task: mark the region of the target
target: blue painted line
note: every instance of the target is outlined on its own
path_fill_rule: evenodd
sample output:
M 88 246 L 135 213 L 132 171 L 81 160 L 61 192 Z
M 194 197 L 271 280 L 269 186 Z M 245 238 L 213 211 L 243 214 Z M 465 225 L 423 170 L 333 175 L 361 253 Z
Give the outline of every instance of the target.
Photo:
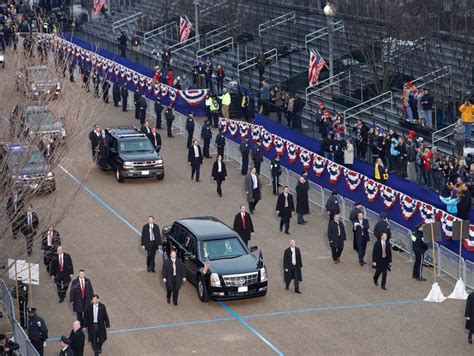
M 258 337 L 277 354 L 282 356 L 285 354 L 281 351 L 269 341 L 254 328 L 247 322 L 237 313 L 231 308 L 223 302 L 219 302 L 220 305 L 227 311 L 236 319 L 249 330 Z
M 340 305 L 324 307 L 310 308 L 296 309 L 284 311 L 271 312 L 265 313 L 258 313 L 241 316 L 246 319 L 266 317 L 281 316 L 309 313 L 315 313 L 327 311 L 338 310 L 351 309 L 374 308 L 385 306 L 400 305 L 419 304 L 424 301 L 420 299 L 415 300 L 411 300 L 389 301 L 376 303 L 366 304 L 362 304 Z
M 58 165 L 74 182 L 82 188 L 101 204 L 104 207 L 115 216 L 125 224 L 133 231 L 138 235 L 140 236 L 141 234 L 139 230 L 137 229 L 130 223 L 119 213 L 114 209 L 105 201 L 93 191 L 84 184 L 61 165 Z

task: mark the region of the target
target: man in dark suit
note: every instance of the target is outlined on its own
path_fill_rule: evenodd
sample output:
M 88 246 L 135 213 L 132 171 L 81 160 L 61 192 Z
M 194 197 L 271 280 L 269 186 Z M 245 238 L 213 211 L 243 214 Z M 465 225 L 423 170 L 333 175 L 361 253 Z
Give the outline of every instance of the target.
M 43 261 L 46 267 L 48 272 L 50 272 L 50 267 L 51 261 L 57 251 L 57 247 L 61 245 L 61 241 L 59 232 L 54 229 L 54 225 L 50 224 L 48 228 L 42 235 L 42 247 L 41 247 L 44 252 L 44 256 Z
M 194 117 L 193 112 L 190 112 L 186 120 L 186 123 L 185 128 L 188 134 L 187 139 L 187 147 L 189 150 L 189 148 L 192 144 L 193 137 L 195 126 Z
M 81 328 L 81 323 L 77 320 L 73 322 L 72 329 L 69 338 L 71 342 L 71 347 L 74 353 L 74 356 L 83 356 L 85 343 L 85 336 L 82 326 Z
M 169 257 L 164 263 L 162 271 L 162 277 L 167 289 L 167 303 L 169 304 L 171 301 L 171 296 L 173 296 L 173 304 L 178 306 L 178 301 L 179 289 L 181 288 L 182 282 L 186 281 L 185 275 L 184 266 L 181 260 L 177 258 L 176 251 L 172 250 Z
M 92 303 L 88 305 L 85 312 L 84 319 L 84 326 L 88 331 L 88 338 L 89 342 L 91 342 L 93 350 L 96 356 L 102 352 L 102 347 L 103 343 L 107 340 L 107 336 L 106 329 L 110 327 L 110 323 L 105 304 L 100 303 L 99 296 L 95 294 L 92 299 Z
M 364 218 L 364 213 L 359 211 L 357 218 L 353 223 L 354 239 L 354 244 L 355 248 L 358 253 L 359 262 L 361 266 L 365 265 L 364 257 L 365 255 L 367 243 L 370 239 L 369 234 L 369 221 Z
M 377 222 L 374 228 L 374 234 L 377 239 L 381 238 L 382 233 L 386 233 L 387 235 L 387 241 L 390 241 L 391 236 L 391 232 L 389 222 L 388 224 L 387 214 L 384 212 L 379 215 L 380 221 Z
M 277 154 L 271 162 L 271 172 L 272 178 L 273 194 L 278 196 L 279 192 L 279 177 L 281 176 L 282 172 L 280 161 L 280 156 Z
M 211 158 L 209 151 L 209 148 L 212 137 L 212 132 L 210 122 L 211 121 L 207 120 L 202 127 L 201 132 L 201 137 L 203 140 L 203 153 L 205 158 Z
M 239 148 L 240 151 L 242 156 L 241 173 L 241 174 L 245 176 L 248 172 L 249 158 L 250 148 L 248 140 L 246 135 L 242 135 L 241 138 L 242 141 Z
M 140 129 L 142 133 L 143 133 L 149 138 L 151 134 L 151 132 L 152 132 L 148 121 L 146 121 L 141 127 Z
M 120 88 L 120 92 L 122 104 L 122 112 L 127 112 L 128 110 L 127 104 L 128 100 L 129 92 L 125 84 Z
M 59 356 L 75 356 L 75 354 L 70 346 L 71 342 L 66 336 L 61 336 L 60 342 L 61 350 L 59 354 Z
M 145 123 L 147 111 L 147 101 L 144 93 L 143 92 L 137 102 L 139 107 L 139 120 L 141 125 L 144 125 Z
M 171 105 L 167 107 L 165 111 L 165 116 L 167 127 L 167 136 L 170 137 L 174 137 L 172 133 L 172 125 L 175 118 Z
M 471 292 L 467 299 L 465 312 L 466 324 L 466 328 L 468 331 L 468 341 L 471 345 L 472 343 L 472 335 L 474 332 L 474 292 Z
M 21 214 L 23 210 L 24 205 L 23 203 L 23 199 L 19 190 L 14 189 L 7 201 L 7 213 L 10 221 L 12 225 L 12 230 L 13 238 L 16 239 L 18 234 L 21 229 L 22 218 Z
M 296 245 L 295 240 L 290 240 L 290 245 L 284 252 L 283 262 L 284 274 L 284 278 L 286 285 L 286 290 L 289 290 L 289 286 L 292 280 L 294 279 L 295 293 L 301 294 L 299 290 L 299 284 L 302 280 L 302 274 L 301 270 L 303 266 L 302 261 L 300 250 Z
M 257 140 L 252 150 L 252 159 L 258 175 L 260 174 L 261 163 L 263 162 L 264 154 L 263 156 L 263 151 L 262 149 L 260 140 Z
M 203 161 L 203 157 L 202 152 L 197 140 L 195 139 L 194 138 L 192 146 L 189 148 L 188 153 L 188 161 L 191 166 L 192 169 L 191 180 L 193 179 L 195 174 L 196 174 L 196 181 L 199 182 L 200 172 L 200 167 Z
M 148 136 L 155 150 L 155 151 L 159 152 L 161 149 L 162 144 L 161 135 L 158 133 L 156 128 L 152 128 L 151 130 L 151 134 Z
M 340 257 L 344 248 L 344 242 L 346 239 L 345 229 L 342 221 L 340 221 L 340 217 L 339 212 L 333 216 L 333 219 L 329 221 L 328 228 L 328 237 L 330 245 L 332 252 L 332 257 L 335 264 L 338 264 L 340 261 Z
M 148 223 L 143 226 L 142 230 L 141 239 L 141 243 L 142 249 L 147 250 L 147 272 L 151 272 L 155 273 L 155 261 L 156 251 L 162 248 L 161 236 L 159 226 L 154 223 L 154 217 L 149 215 Z
M 247 246 L 249 241 L 254 235 L 254 229 L 252 221 L 250 214 L 247 214 L 245 210 L 246 210 L 245 205 L 240 205 L 240 212 L 235 215 L 233 225 L 233 230 L 237 232 Z
M 381 289 L 386 290 L 387 269 L 389 271 L 392 260 L 391 249 L 388 239 L 387 233 L 383 232 L 380 239 L 375 242 L 373 249 L 373 266 L 376 270 L 373 279 L 375 285 L 378 286 L 378 280 L 381 273 L 382 275 Z
M 28 256 L 32 255 L 33 240 L 35 235 L 37 234 L 37 230 L 39 225 L 39 220 L 37 214 L 33 210 L 32 204 L 28 204 L 26 211 L 23 215 L 22 219 L 21 228 L 21 233 L 25 236 Z
M 217 154 L 216 160 L 213 165 L 211 177 L 216 181 L 217 185 L 217 192 L 220 197 L 222 197 L 222 188 L 221 186 L 227 175 L 226 166 L 221 155 Z
M 299 179 L 296 188 L 295 187 L 296 193 L 296 201 L 297 223 L 303 225 L 307 223 L 304 219 L 304 215 L 310 213 L 309 206 L 309 201 L 308 192 L 310 188 L 309 183 L 307 179 L 307 174 L 305 171 Z
M 219 129 L 219 131 L 216 137 L 215 142 L 217 149 L 217 154 L 221 156 L 222 157 L 224 157 L 224 152 L 226 141 L 225 137 L 222 131 L 222 129 Z
M 91 302 L 92 298 L 94 294 L 92 285 L 90 279 L 86 278 L 84 270 L 81 269 L 77 278 L 73 280 L 71 284 L 70 295 L 70 302 L 73 303 L 73 311 L 76 312 L 77 319 L 82 325 L 84 322 L 84 313 L 87 307 Z
M 292 194 L 289 193 L 289 187 L 285 186 L 282 193 L 278 197 L 276 206 L 276 210 L 280 219 L 280 231 L 283 231 L 283 226 L 285 226 L 285 234 L 289 234 L 290 220 L 292 216 L 292 212 L 294 211 L 294 203 Z
M 328 199 L 325 206 L 327 212 L 329 212 L 329 219 L 332 220 L 335 214 L 339 214 L 340 213 L 340 209 L 337 191 L 333 190 L 330 197 Z
M 98 151 L 100 140 L 100 136 L 101 128 L 96 125 L 94 125 L 93 129 L 89 134 L 89 139 L 91 142 L 92 157 L 94 161 L 97 159 L 98 155 Z
M 250 214 L 254 214 L 253 213 L 258 202 L 261 198 L 261 189 L 262 185 L 260 179 L 258 175 L 255 167 L 251 167 L 250 172 L 245 176 L 244 187 L 246 194 L 247 201 L 249 205 Z
M 134 92 L 133 99 L 134 97 L 135 113 L 135 119 L 139 120 L 139 112 L 140 112 L 139 108 L 140 108 L 139 104 L 139 100 L 141 96 L 140 93 L 139 88 L 137 87 Z
M 162 129 L 162 116 L 163 106 L 161 103 L 161 94 L 158 94 L 155 99 L 154 107 L 156 119 L 156 123 L 155 127 L 158 129 Z
M 120 86 L 117 79 L 115 79 L 113 83 L 112 90 L 112 95 L 115 108 L 116 107 L 118 107 L 120 102 L 121 98 Z
M 57 254 L 52 260 L 51 264 L 50 275 L 54 277 L 54 280 L 57 287 L 57 291 L 59 299 L 59 303 L 62 303 L 64 301 L 68 287 L 72 277 L 74 274 L 73 263 L 70 255 L 63 252 L 63 247 L 59 246 L 57 249 Z

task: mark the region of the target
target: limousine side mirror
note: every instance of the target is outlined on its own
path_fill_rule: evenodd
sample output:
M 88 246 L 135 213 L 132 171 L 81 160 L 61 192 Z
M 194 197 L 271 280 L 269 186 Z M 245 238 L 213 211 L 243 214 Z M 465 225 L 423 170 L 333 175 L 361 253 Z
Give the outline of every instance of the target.
M 258 250 L 258 246 L 251 246 L 249 249 L 251 253 L 252 253 Z
M 185 252 L 187 253 L 184 253 L 184 258 L 187 260 L 194 260 L 196 256 L 189 252 Z
M 168 225 L 164 227 L 163 228 L 162 230 L 163 234 L 168 234 L 171 229 L 171 225 Z

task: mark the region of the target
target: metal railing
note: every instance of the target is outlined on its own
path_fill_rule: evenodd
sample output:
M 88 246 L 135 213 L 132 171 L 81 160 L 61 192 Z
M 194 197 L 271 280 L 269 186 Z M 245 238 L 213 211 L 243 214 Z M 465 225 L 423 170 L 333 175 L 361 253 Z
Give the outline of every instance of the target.
M 452 74 L 452 70 L 450 65 L 447 65 L 443 67 L 433 71 L 427 74 L 417 78 L 411 81 L 412 84 L 415 84 L 419 82 L 423 82 L 420 84 L 416 84 L 417 88 L 421 88 L 426 85 L 432 83 L 436 81 Z M 430 79 L 426 80 L 424 79 L 426 79 L 433 76 L 435 77 Z M 405 89 L 407 84 L 404 84 Z
M 173 51 L 173 53 L 175 53 L 181 50 L 192 46 L 196 46 L 200 47 L 200 45 L 201 35 L 199 34 L 197 35 L 192 37 L 187 40 L 182 42 L 178 42 L 170 47 Z
M 202 19 L 207 16 L 218 11 L 224 10 L 229 5 L 227 1 L 221 1 L 223 2 L 213 5 L 211 5 L 207 7 L 200 10 L 199 13 L 200 18 Z
M 431 141 L 433 146 L 435 146 L 435 143 L 439 141 L 443 140 L 453 135 L 454 133 L 454 131 L 452 130 L 456 124 L 457 123 L 455 123 L 439 130 L 433 132 L 432 135 L 432 139 Z M 444 132 L 447 131 L 449 132 L 445 135 L 436 139 L 436 135 L 441 134 L 439 133 Z
M 221 36 L 228 36 L 227 34 L 228 32 L 233 30 L 234 29 L 239 25 L 239 21 L 235 21 L 224 25 L 208 32 L 205 35 L 206 44 L 211 43 L 214 38 Z
M 128 24 L 136 21 L 140 19 L 143 15 L 142 11 L 137 13 L 116 21 L 112 23 L 112 31 L 115 32 L 115 30 Z
M 306 101 L 308 101 L 309 97 L 313 95 L 318 96 L 323 96 L 319 94 L 328 88 L 332 88 L 335 85 L 343 81 L 348 80 L 349 84 L 349 93 L 352 93 L 351 86 L 351 75 L 350 71 L 344 71 L 317 83 L 306 88 L 305 93 Z
M 237 68 L 237 78 L 240 83 L 240 73 L 248 69 L 253 68 L 256 66 L 257 62 L 257 57 L 255 56 L 243 62 L 238 63 Z M 278 51 L 276 47 L 264 52 L 265 61 L 270 60 L 274 58 L 278 61 Z
M 322 28 L 314 31 L 305 35 L 305 48 L 308 48 L 308 44 L 317 40 L 318 39 L 328 35 L 329 31 L 328 32 L 328 27 L 324 27 Z M 344 24 L 343 20 L 339 20 L 339 21 L 334 22 L 333 26 L 334 26 L 333 32 L 344 30 Z
M 359 104 L 347 109 L 343 112 L 343 116 L 345 121 L 350 118 L 359 115 L 387 102 L 390 102 L 393 109 L 393 96 L 392 91 L 388 91 L 377 96 Z M 368 104 L 372 102 L 376 102 L 375 103 L 365 108 L 358 110 L 361 106 L 366 106 L 364 105 Z M 358 109 L 353 113 L 349 113 L 355 110 Z
M 5 309 L 7 315 L 10 322 L 11 327 L 13 330 L 15 342 L 19 344 L 20 348 L 20 354 L 23 356 L 39 356 L 39 354 L 33 346 L 27 335 L 24 330 L 16 319 L 15 312 L 16 308 L 11 295 L 3 279 L 0 282 L 0 299 Z
M 171 22 L 164 25 L 147 32 L 143 33 L 143 38 L 145 42 L 151 39 L 152 38 L 165 34 L 165 35 L 169 32 L 170 36 L 169 38 L 173 39 L 173 35 L 176 34 L 176 40 L 178 37 L 178 24 L 175 22 Z
M 227 38 L 222 40 L 203 48 L 196 51 L 196 56 L 198 57 L 202 57 L 210 55 L 218 51 L 219 51 L 230 48 L 234 51 L 234 41 L 233 37 L 229 37 Z
M 277 26 L 293 20 L 295 22 L 296 18 L 296 14 L 295 11 L 292 11 L 277 17 L 269 20 L 263 23 L 259 24 L 258 28 L 259 36 L 260 38 L 262 35 L 262 33 L 268 30 Z
M 383 63 L 391 63 L 392 60 L 415 50 L 422 47 L 426 47 L 426 41 L 424 37 L 420 37 L 414 41 L 406 41 L 394 40 L 389 37 L 385 43 L 394 44 L 403 43 L 392 50 L 389 48 L 387 53 L 383 53 L 383 56 L 389 58 L 384 59 Z

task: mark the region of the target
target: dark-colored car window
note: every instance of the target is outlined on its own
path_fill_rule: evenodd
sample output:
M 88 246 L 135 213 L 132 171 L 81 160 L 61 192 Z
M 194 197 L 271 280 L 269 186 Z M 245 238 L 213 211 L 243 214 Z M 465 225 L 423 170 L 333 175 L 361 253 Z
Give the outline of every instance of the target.
M 228 238 L 213 240 L 203 241 L 200 245 L 200 257 L 202 261 L 206 260 L 208 258 L 211 260 L 231 258 L 238 257 L 247 254 L 245 249 L 237 238 L 233 237 Z
M 180 228 L 177 233 L 174 237 L 177 243 L 181 245 L 182 246 L 184 246 L 184 244 L 189 233 L 184 229 L 182 228 Z
M 195 244 L 194 237 L 190 234 L 188 234 L 185 240 L 184 247 L 186 250 L 186 251 L 191 253 L 195 255 Z

